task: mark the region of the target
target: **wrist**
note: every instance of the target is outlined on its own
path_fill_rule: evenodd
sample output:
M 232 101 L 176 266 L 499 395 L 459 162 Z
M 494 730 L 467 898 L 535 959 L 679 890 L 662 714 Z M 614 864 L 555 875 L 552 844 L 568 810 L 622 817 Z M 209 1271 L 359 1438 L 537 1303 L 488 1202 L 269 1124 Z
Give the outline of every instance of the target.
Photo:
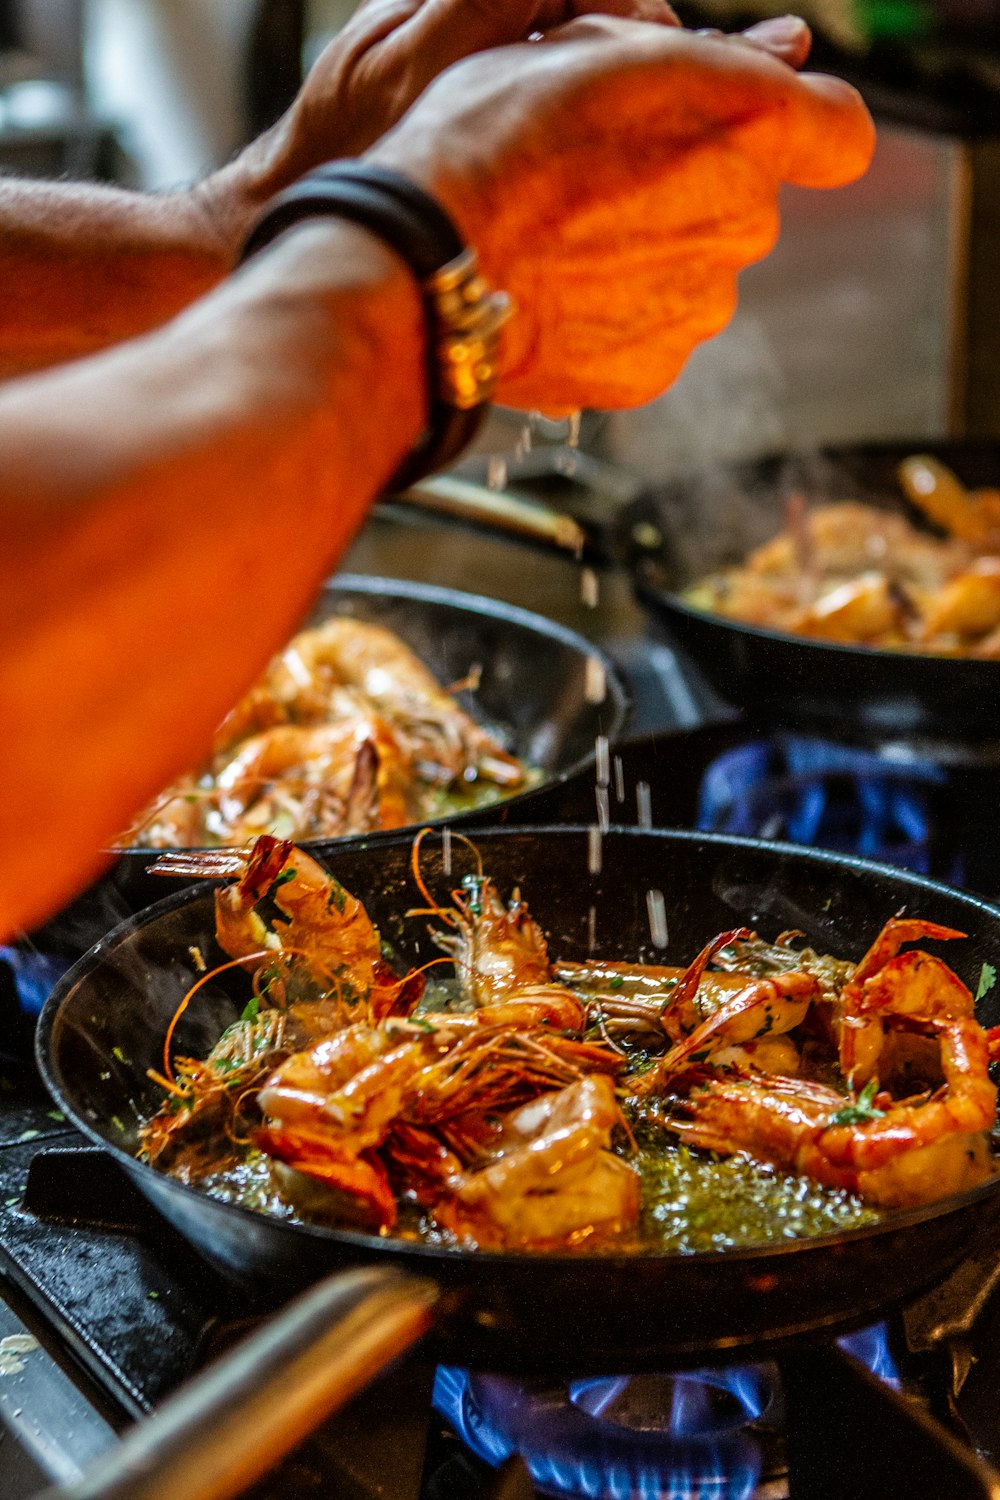
M 456 227 L 439 202 L 404 175 L 368 162 L 333 162 L 308 173 L 272 201 L 249 235 L 242 258 L 252 257 L 298 225 L 325 218 L 342 219 L 368 229 L 403 260 L 419 288 L 423 304 L 427 420 L 419 442 L 392 480 L 391 487 L 398 490 L 453 462 L 477 432 L 496 380 L 498 335 L 510 314 L 510 300 L 506 293 L 491 290 L 479 272 L 475 250 L 464 243 Z
M 341 220 L 312 220 L 286 235 L 265 254 L 252 260 L 231 281 L 230 317 L 245 346 L 260 328 L 261 359 L 279 364 L 289 385 L 302 392 L 302 404 L 322 430 L 317 451 L 327 444 L 342 454 L 368 496 L 382 487 L 421 434 L 426 417 L 425 330 L 419 290 L 407 265 L 374 234 Z
M 224 260 L 228 272 L 238 261 L 240 251 L 253 225 L 264 211 L 269 200 L 295 180 L 296 172 L 288 166 L 288 153 L 284 141 L 286 123 L 284 117 L 248 145 L 231 161 L 208 175 L 188 191 L 196 214 L 200 217 L 204 230 Z

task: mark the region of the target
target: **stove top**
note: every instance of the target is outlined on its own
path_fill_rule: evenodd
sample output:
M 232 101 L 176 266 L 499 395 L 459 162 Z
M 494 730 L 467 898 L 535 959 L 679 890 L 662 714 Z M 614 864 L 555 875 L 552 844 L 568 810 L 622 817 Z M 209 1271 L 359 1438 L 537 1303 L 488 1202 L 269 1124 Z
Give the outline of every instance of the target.
M 750 1436 L 764 1456 L 737 1478 L 703 1470 L 703 1439 L 691 1437 L 687 1383 L 556 1382 L 515 1392 L 496 1439 L 486 1439 L 484 1411 L 499 1390 L 492 1378 L 437 1369 L 418 1353 L 381 1378 L 249 1492 L 253 1500 L 342 1495 L 354 1500 L 528 1500 L 534 1493 L 656 1497 L 773 1500 L 818 1496 L 995 1496 L 1000 1492 L 1000 1420 L 997 1410 L 1000 1299 L 991 1295 L 1000 1267 L 969 1261 L 945 1286 L 894 1321 L 886 1335 L 901 1371 L 899 1389 L 886 1384 L 836 1344 L 815 1344 L 766 1368 L 767 1400 L 749 1419 Z M 254 1326 L 258 1317 L 137 1194 L 110 1159 L 83 1142 L 51 1106 L 30 1063 L 31 1019 L 19 1008 L 0 965 L 0 1360 L 0 1494 L 20 1500 L 53 1483 L 71 1486 L 129 1428 Z M 907 779 L 891 764 L 853 766 L 867 784 L 860 814 L 838 803 L 846 770 L 841 760 L 814 762 L 779 737 L 766 740 L 712 703 L 665 640 L 631 634 L 611 645 L 637 689 L 641 710 L 633 739 L 614 749 L 605 788 L 585 774 L 557 789 L 543 816 L 555 821 L 710 827 L 832 843 L 861 814 L 893 830 L 900 862 L 981 891 L 1000 892 L 1000 862 L 983 836 L 985 783 L 952 779 L 945 788 L 925 769 Z M 605 1417 L 634 1440 L 639 1431 L 661 1445 L 664 1405 L 681 1414 L 683 1463 L 663 1491 L 646 1469 L 631 1478 L 616 1470 L 604 1490 L 587 1465 L 530 1456 L 531 1476 L 510 1436 L 527 1409 Z M 750 1438 L 730 1420 L 732 1395 L 710 1380 L 710 1427 L 722 1425 L 740 1451 Z M 54 944 L 63 963 L 87 927 L 87 898 Z M 763 810 L 767 827 L 744 828 L 740 820 Z

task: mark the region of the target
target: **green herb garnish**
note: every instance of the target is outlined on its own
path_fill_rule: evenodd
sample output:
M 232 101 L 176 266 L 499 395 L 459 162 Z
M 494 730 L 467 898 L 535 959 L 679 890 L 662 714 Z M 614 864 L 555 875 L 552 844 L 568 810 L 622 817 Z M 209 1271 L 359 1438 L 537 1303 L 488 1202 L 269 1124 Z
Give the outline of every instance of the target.
M 260 999 L 258 995 L 254 995 L 247 1003 L 240 1017 L 241 1022 L 253 1023 L 257 1021 L 260 1009 Z
M 975 998 L 977 1003 L 995 986 L 997 977 L 997 969 L 989 963 L 983 963 Z
M 874 1108 L 873 1101 L 878 1089 L 878 1079 L 873 1077 L 865 1087 L 855 1102 L 836 1112 L 828 1122 L 832 1125 L 854 1125 L 885 1117 L 885 1112 Z

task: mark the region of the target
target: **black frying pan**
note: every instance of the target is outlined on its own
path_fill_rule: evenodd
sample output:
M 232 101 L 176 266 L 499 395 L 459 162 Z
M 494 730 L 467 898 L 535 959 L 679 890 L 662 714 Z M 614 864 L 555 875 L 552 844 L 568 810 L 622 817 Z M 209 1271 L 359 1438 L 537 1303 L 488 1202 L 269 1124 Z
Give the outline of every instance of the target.
M 465 679 L 476 667 L 481 670 L 477 687 L 460 695 L 463 707 L 498 734 L 505 747 L 543 772 L 539 784 L 490 807 L 448 818 L 449 825 L 545 819 L 545 798 L 556 787 L 594 763 L 596 737 L 603 735 L 613 742 L 622 734 L 629 715 L 628 693 L 611 661 L 583 636 L 549 619 L 509 604 L 423 583 L 341 574 L 325 588 L 312 617 L 318 620 L 336 612 L 395 630 L 445 685 Z M 107 878 L 125 897 L 133 911 L 160 899 L 168 888 L 161 878 L 148 878 L 147 869 L 161 851 L 138 847 L 123 852 Z M 587 693 L 596 680 L 591 659 L 600 663 L 607 692 L 602 702 L 591 701 Z M 316 840 L 303 844 L 313 852 L 331 854 L 340 840 Z
M 851 498 L 897 508 L 905 505 L 895 474 L 899 460 L 917 451 L 938 455 L 969 487 L 1000 485 L 1000 441 L 915 443 L 826 449 L 810 458 L 776 458 L 691 476 L 640 498 L 619 516 L 617 546 L 627 554 L 640 598 L 694 661 L 721 697 L 761 725 L 807 730 L 872 742 L 919 742 L 944 758 L 973 753 L 1000 758 L 1000 662 L 932 657 L 816 641 L 749 626 L 689 607 L 680 597 L 685 588 L 712 570 L 738 561 L 782 528 L 787 497 L 794 491 L 816 501 Z
M 178 893 L 110 933 L 66 975 L 43 1011 L 36 1044 L 40 1068 L 57 1104 L 80 1129 L 110 1152 L 143 1193 L 215 1267 L 254 1297 L 264 1291 L 273 1302 L 339 1267 L 375 1266 L 360 1283 L 325 1281 L 287 1329 L 281 1317 L 270 1328 L 271 1346 L 289 1338 L 299 1356 L 320 1329 L 337 1401 L 434 1322 L 436 1353 L 465 1363 L 514 1370 L 633 1371 L 722 1357 L 741 1348 L 775 1347 L 874 1319 L 942 1277 L 994 1229 L 1000 1216 L 1000 1177 L 961 1196 L 888 1216 L 875 1227 L 756 1249 L 693 1256 L 455 1252 L 358 1233 L 295 1225 L 220 1203 L 133 1160 L 136 1123 L 157 1101 L 145 1070 L 158 1064 L 166 1023 L 196 973 L 189 948 L 196 943 L 210 964 L 215 957 L 211 893 L 203 885 Z M 593 904 L 600 955 L 683 962 L 715 931 L 746 923 L 770 937 L 796 927 L 818 948 L 860 957 L 885 918 L 902 910 L 967 931 L 969 940 L 944 946 L 948 960 L 974 989 L 983 964 L 1000 956 L 1000 909 L 921 878 L 852 859 L 779 845 L 676 832 L 613 830 L 604 838 L 601 873 L 588 875 L 588 831 L 565 828 L 476 833 L 484 865 L 504 890 L 518 882 L 549 936 L 553 956 L 584 956 Z M 425 922 L 398 916 L 418 896 L 408 876 L 408 839 L 344 851 L 334 864 L 339 879 L 362 898 L 401 958 L 416 963 L 432 955 Z M 190 1008 L 177 1039 L 178 1051 L 205 1052 L 246 999 L 219 988 Z M 653 887 L 664 892 L 670 933 L 666 950 L 651 950 L 645 894 Z M 368 1353 L 353 1360 L 346 1334 L 338 1343 L 327 1322 L 346 1302 L 353 1330 L 363 1329 Z M 441 869 L 441 850 L 428 842 L 421 865 L 432 890 L 452 885 Z M 996 1023 L 1000 1000 L 983 1001 L 983 1022 Z M 232 1373 L 251 1385 L 261 1377 L 236 1361 Z M 135 1486 L 78 1493 L 144 1495 Z M 221 1375 L 214 1378 L 224 1406 L 234 1394 Z M 187 1430 L 166 1446 L 191 1451 Z M 203 1390 L 194 1405 L 204 1415 L 208 1398 Z

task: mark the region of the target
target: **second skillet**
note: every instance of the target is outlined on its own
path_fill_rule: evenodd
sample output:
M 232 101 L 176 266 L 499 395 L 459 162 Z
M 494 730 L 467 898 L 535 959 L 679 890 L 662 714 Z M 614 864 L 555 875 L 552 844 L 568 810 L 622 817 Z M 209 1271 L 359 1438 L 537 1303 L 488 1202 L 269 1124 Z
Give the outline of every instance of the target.
M 606 655 L 577 632 L 545 617 L 506 603 L 425 583 L 341 573 L 325 587 L 312 617 L 317 621 L 334 613 L 387 627 L 401 637 L 443 684 L 462 681 L 478 671 L 478 686 L 459 696 L 464 708 L 497 733 L 505 747 L 541 772 L 538 784 L 483 808 L 433 821 L 457 825 L 545 819 L 545 799 L 552 790 L 593 764 L 598 735 L 614 742 L 623 732 L 629 716 L 629 698 L 620 676 Z M 133 912 L 162 898 L 170 885 L 145 873 L 162 851 L 139 846 L 121 851 L 107 878 Z M 325 838 L 303 843 L 313 853 L 330 856 L 341 840 Z
M 828 642 L 761 628 L 690 606 L 682 597 L 686 588 L 713 570 L 736 563 L 784 527 L 786 499 L 795 492 L 809 501 L 860 500 L 897 509 L 906 508 L 894 471 L 901 460 L 919 450 L 940 457 L 968 486 L 1000 485 L 1000 442 L 971 441 L 834 447 L 809 457 L 784 456 L 705 472 L 648 493 L 626 508 L 617 521 L 617 549 L 628 557 L 640 599 L 696 664 L 716 692 L 758 725 L 822 733 L 880 745 L 890 741 L 919 744 L 946 761 L 970 754 L 1000 758 L 1000 662 L 892 651 Z

